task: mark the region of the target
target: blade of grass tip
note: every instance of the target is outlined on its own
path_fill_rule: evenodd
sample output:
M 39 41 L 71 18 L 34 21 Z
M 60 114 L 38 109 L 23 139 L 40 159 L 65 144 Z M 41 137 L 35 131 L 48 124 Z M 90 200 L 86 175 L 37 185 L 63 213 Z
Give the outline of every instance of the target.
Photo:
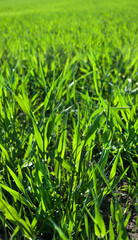
M 131 215 L 131 211 L 130 211 L 126 218 L 124 222 L 124 227 L 126 227 L 130 219 Z
M 109 240 L 114 240 L 115 238 L 113 227 L 111 219 L 111 218 L 110 216 L 109 229 Z
M 111 184 L 112 185 L 114 178 L 116 174 L 117 167 L 119 159 L 119 157 L 123 148 L 120 148 L 118 152 L 113 165 L 111 170 L 109 180 L 110 178 Z

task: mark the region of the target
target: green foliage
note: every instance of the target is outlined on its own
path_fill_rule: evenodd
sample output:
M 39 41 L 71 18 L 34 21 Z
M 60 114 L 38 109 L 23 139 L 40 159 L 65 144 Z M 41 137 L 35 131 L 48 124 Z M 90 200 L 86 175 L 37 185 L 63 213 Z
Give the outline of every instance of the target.
M 138 58 L 137 41 L 138 37 L 137 10 L 137 0 L 123 0 L 111 2 L 107 0 L 90 1 L 74 0 L 68 1 L 58 0 L 31 0 L 22 2 L 17 0 L 0 1 L 0 137 L 0 227 L 5 233 L 5 239 L 67 239 L 71 240 L 86 239 L 104 239 L 117 240 L 131 239 L 127 226 L 131 222 L 132 216 L 137 214 L 138 194 L 138 175 L 137 170 L 138 144 L 138 121 L 137 117 L 138 101 Z M 135 240 L 138 222 L 133 225 L 133 237 Z

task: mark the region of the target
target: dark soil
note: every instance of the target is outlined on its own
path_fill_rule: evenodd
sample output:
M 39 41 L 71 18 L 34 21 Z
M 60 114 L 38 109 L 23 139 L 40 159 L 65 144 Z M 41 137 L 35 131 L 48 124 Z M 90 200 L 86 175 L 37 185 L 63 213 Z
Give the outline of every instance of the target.
M 134 203 L 130 196 L 128 199 L 128 193 L 123 191 L 118 191 L 119 195 L 118 200 L 122 207 L 122 211 L 126 217 L 131 210 L 131 216 L 128 223 L 126 227 L 127 232 L 130 240 L 138 240 L 138 227 L 136 230 L 136 224 L 137 214 L 136 209 Z M 109 221 L 111 216 L 110 207 L 110 206 L 112 195 L 109 194 L 105 199 L 102 204 L 102 205 L 101 209 L 104 220 L 106 227 L 106 229 L 109 229 Z M 126 204 L 127 206 L 129 205 L 130 207 L 127 213 L 125 215 Z M 126 182 L 125 182 L 120 183 L 126 185 Z
M 0 240 L 4 240 L 4 235 L 2 234 L 0 234 Z

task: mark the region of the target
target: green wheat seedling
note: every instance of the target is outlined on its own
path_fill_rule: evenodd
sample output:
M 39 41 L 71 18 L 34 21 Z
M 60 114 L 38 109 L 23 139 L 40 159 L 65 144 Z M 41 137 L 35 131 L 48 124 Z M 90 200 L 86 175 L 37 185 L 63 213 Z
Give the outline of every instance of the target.
M 105 0 L 101 2 L 76 0 L 70 2 L 61 0 L 47 1 L 42 0 L 38 2 L 31 0 L 20 3 L 16 0 L 0 2 L 0 123 L 0 233 L 4 234 L 4 240 L 40 239 L 91 240 L 101 239 L 112 240 L 137 239 L 137 219 L 134 223 L 137 216 L 138 192 L 138 166 L 137 162 L 138 154 L 138 121 L 137 117 L 138 101 L 138 88 L 137 83 L 138 79 L 137 22 L 137 5 L 136 1 L 127 0 L 127 4 L 122 0 L 119 5 Z M 130 223 L 134 225 L 129 233 Z

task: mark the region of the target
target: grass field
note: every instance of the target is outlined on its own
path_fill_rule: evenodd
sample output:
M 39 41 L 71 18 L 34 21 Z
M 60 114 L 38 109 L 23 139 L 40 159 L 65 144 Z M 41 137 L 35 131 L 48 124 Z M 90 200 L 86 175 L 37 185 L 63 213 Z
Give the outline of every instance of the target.
M 138 240 L 138 132 L 138 2 L 134 0 L 119 0 L 115 1 L 103 0 L 84 0 L 63 0 L 26 0 L 22 2 L 15 0 L 0 0 L 0 137 L 0 233 L 5 240 L 15 239 L 20 240 L 30 239 L 37 240 L 56 240 L 60 239 L 67 240 L 94 240 L 98 239 L 121 240 Z

